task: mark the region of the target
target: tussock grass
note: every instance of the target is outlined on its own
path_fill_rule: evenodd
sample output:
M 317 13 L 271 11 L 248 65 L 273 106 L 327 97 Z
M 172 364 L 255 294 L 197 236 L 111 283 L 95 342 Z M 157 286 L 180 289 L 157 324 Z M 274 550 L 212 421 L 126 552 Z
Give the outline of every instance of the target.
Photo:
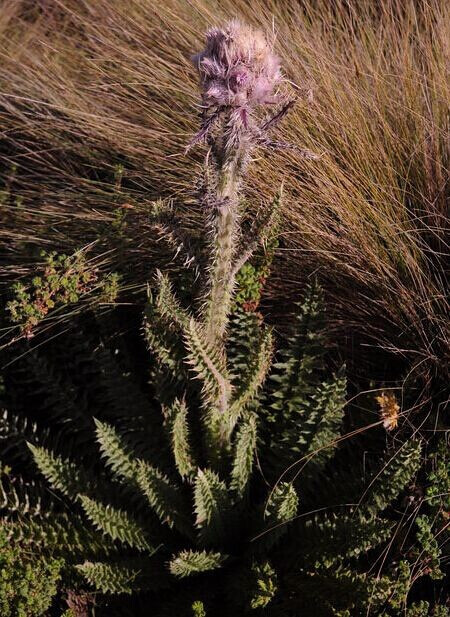
M 274 32 L 276 51 L 280 53 L 291 93 L 310 88 L 315 96 L 309 104 L 301 98 L 279 130 L 279 137 L 322 154 L 320 161 L 304 161 L 293 150 L 257 160 L 248 192 L 250 209 L 255 211 L 285 182 L 283 240 L 268 304 L 275 320 L 279 303 L 297 299 L 306 280 L 317 274 L 328 295 L 329 312 L 338 340 L 378 347 L 402 356 L 428 380 L 444 373 L 448 342 L 448 315 L 444 263 L 447 254 L 446 173 L 448 166 L 448 86 L 445 69 L 450 23 L 447 4 L 441 0 L 425 2 L 392 0 L 351 2 L 256 0 L 250 3 L 239 0 L 168 0 L 160 3 L 143 0 L 50 0 L 37 3 L 4 0 L 0 20 L 0 79 L 1 165 L 4 185 L 9 183 L 11 195 L 21 195 L 20 208 L 11 197 L 2 207 L 0 236 L 6 247 L 2 279 L 7 283 L 14 274 L 24 275 L 31 267 L 30 249 L 36 246 L 71 250 L 93 241 L 111 269 L 124 269 L 126 286 L 141 289 L 165 250 L 147 215 L 153 200 L 159 197 L 174 199 L 186 227 L 193 228 L 201 215 L 195 206 L 192 184 L 193 169 L 199 171 L 201 152 L 184 153 L 184 147 L 197 127 L 198 101 L 196 78 L 188 57 L 203 45 L 198 33 L 232 15 Z M 123 203 L 134 206 L 127 212 L 128 232 L 118 245 L 111 225 Z M 113 176 L 119 164 L 125 168 L 121 183 Z M 355 351 L 356 363 L 364 356 L 364 346 Z M 19 166 L 13 181 L 9 181 L 12 164 Z

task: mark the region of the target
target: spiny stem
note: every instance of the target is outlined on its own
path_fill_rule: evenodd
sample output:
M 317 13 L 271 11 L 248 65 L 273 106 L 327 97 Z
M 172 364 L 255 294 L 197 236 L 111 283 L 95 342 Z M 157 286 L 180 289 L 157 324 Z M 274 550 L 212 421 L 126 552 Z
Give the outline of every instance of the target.
M 225 333 L 230 309 L 234 284 L 234 277 L 232 276 L 239 228 L 239 183 L 246 152 L 245 147 L 241 144 L 233 155 L 227 158 L 224 164 L 218 171 L 216 198 L 215 227 L 213 239 L 213 257 L 210 274 L 210 287 L 205 318 L 207 339 L 212 343 L 220 343 Z

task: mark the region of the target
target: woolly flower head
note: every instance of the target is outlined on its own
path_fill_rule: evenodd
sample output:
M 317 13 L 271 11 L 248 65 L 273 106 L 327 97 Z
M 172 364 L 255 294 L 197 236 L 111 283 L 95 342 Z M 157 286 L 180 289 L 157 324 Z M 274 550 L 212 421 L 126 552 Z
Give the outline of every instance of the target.
M 241 23 L 235 19 L 222 28 L 213 28 L 206 33 L 206 49 L 192 58 L 199 72 L 203 93 L 204 104 L 209 106 L 247 108 L 266 103 L 274 102 L 273 92 L 281 77 L 279 60 L 266 40 L 262 32 Z

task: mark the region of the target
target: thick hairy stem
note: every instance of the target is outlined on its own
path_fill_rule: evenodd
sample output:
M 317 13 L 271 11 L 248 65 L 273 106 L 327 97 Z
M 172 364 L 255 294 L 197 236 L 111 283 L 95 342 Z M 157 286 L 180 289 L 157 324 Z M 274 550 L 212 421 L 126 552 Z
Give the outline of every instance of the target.
M 210 288 L 207 301 L 205 321 L 207 340 L 212 343 L 218 343 L 222 340 L 226 329 L 231 302 L 234 283 L 234 278 L 232 274 L 239 228 L 239 182 L 246 154 L 246 147 L 240 144 L 233 153 L 226 156 L 223 165 L 219 168 L 216 195 L 215 228 L 213 238 L 213 257 L 210 274 Z

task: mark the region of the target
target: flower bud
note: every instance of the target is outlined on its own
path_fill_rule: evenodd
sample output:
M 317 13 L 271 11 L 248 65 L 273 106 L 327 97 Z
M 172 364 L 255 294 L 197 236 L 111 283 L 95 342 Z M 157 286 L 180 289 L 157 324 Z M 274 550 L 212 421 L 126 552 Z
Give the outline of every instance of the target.
M 274 90 L 281 78 L 279 60 L 266 40 L 262 32 L 234 20 L 222 28 L 214 28 L 208 31 L 206 37 L 206 49 L 192 59 L 199 70 L 204 106 L 244 108 L 248 111 L 258 105 L 274 102 Z

